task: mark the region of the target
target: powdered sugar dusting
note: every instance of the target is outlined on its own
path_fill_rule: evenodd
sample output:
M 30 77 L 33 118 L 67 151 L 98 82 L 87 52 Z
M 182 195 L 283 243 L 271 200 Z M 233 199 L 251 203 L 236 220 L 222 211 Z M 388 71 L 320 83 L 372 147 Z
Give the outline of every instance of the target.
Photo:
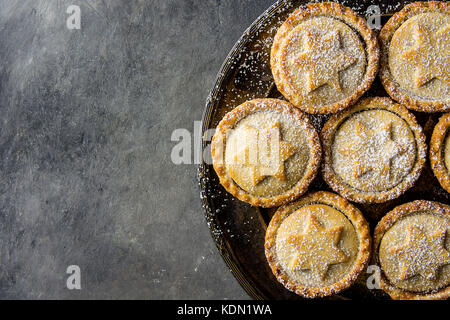
M 384 233 L 379 248 L 379 258 L 381 266 L 388 279 L 399 288 L 416 292 L 433 292 L 450 284 L 450 240 L 448 236 L 450 229 L 450 208 L 437 207 L 434 202 L 422 202 L 416 208 L 410 209 L 413 204 L 400 207 L 395 212 L 396 216 L 402 216 Z

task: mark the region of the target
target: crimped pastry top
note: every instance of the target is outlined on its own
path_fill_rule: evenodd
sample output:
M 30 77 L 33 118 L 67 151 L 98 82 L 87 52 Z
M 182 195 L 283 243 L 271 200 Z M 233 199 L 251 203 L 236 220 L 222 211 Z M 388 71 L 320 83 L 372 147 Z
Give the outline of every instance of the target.
M 266 232 L 265 243 L 265 254 L 271 268 L 278 281 L 288 289 L 300 295 L 310 298 L 328 296 L 339 292 L 349 287 L 357 278 L 367 265 L 370 254 L 370 233 L 368 225 L 360 211 L 343 198 L 335 194 L 327 192 L 316 192 L 304 196 L 296 201 L 280 207 L 272 218 Z
M 227 171 L 240 188 L 255 196 L 266 197 L 278 195 L 292 188 L 303 176 L 309 161 L 310 151 L 304 126 L 289 115 L 276 110 L 266 109 L 250 114 L 238 122 L 228 135 L 225 151 L 225 164 Z M 281 149 L 279 154 L 269 151 Z M 268 149 L 266 153 L 264 148 Z
M 413 212 L 396 222 L 384 235 L 380 245 L 379 252 L 381 267 L 391 283 L 402 289 L 414 292 L 425 292 L 438 290 L 444 288 L 450 284 L 450 240 L 445 233 L 450 231 L 450 222 L 448 218 L 435 213 L 431 210 L 423 212 Z
M 319 137 L 307 116 L 285 101 L 274 99 L 257 99 L 246 102 L 237 107 L 226 115 L 219 124 L 212 141 L 212 155 L 214 168 L 220 178 L 220 182 L 228 191 L 239 199 L 256 206 L 271 207 L 292 201 L 305 192 L 318 171 L 321 155 L 321 149 Z
M 450 296 L 450 207 L 444 204 L 431 201 L 418 200 L 398 206 L 384 216 L 375 228 L 373 253 L 375 261 L 381 268 L 380 287 L 394 299 L 411 299 L 420 300 L 445 299 Z
M 353 226 L 346 216 L 334 208 L 324 204 L 312 204 L 300 208 L 285 219 L 278 229 L 276 240 L 276 253 L 281 265 L 291 280 L 302 284 L 307 287 L 321 287 L 330 285 L 342 279 L 353 267 L 358 251 L 358 236 Z
M 379 109 L 368 109 L 357 113 L 345 120 L 335 134 L 334 141 L 331 147 L 332 151 L 332 166 L 337 175 L 346 183 L 355 188 L 367 192 L 379 192 L 387 190 L 393 187 L 403 180 L 411 171 L 414 166 L 417 154 L 414 134 L 407 123 L 398 115 L 387 110 Z
M 413 185 L 418 178 L 425 162 L 426 152 L 425 136 L 422 129 L 417 123 L 414 116 L 407 109 L 387 98 L 374 97 L 360 100 L 357 104 L 346 110 L 331 117 L 325 125 L 321 133 L 324 150 L 323 175 L 326 182 L 336 191 L 348 199 L 358 202 L 366 203 L 383 202 L 397 197 Z
M 290 15 L 277 32 L 271 50 L 271 69 L 278 90 L 295 106 L 306 112 L 318 114 L 333 113 L 343 109 L 356 101 L 370 86 L 378 70 L 379 49 L 376 37 L 366 21 L 349 8 L 333 2 L 314 3 L 303 6 Z
M 360 84 L 366 68 L 366 56 L 363 44 L 356 33 L 346 24 L 332 17 L 316 17 L 301 23 L 287 35 L 280 47 L 280 51 L 277 57 L 281 71 L 290 87 L 302 98 L 302 103 L 320 106 L 330 105 L 350 97 Z
M 411 95 L 430 100 L 450 100 L 450 15 L 439 12 L 427 12 L 416 15 L 410 18 L 397 29 L 392 38 L 389 47 L 389 67 L 393 77 L 398 84 Z
M 442 1 L 417 1 L 407 5 L 401 10 L 393 15 L 383 27 L 379 36 L 382 51 L 380 69 L 380 77 L 383 85 L 390 96 L 410 109 L 425 112 L 441 112 L 449 110 L 450 104 L 450 3 Z

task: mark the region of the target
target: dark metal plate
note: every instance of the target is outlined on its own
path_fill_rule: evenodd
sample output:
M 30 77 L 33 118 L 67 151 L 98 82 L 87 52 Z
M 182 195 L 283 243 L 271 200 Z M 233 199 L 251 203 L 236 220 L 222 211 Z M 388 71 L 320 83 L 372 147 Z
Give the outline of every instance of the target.
M 202 142 L 202 149 L 204 160 L 198 169 L 198 176 L 206 219 L 213 238 L 223 258 L 235 277 L 250 296 L 256 299 L 301 299 L 295 294 L 290 292 L 277 282 L 266 261 L 264 251 L 264 239 L 266 227 L 276 209 L 264 209 L 253 207 L 236 199 L 221 186 L 210 162 L 209 129 L 214 129 L 225 114 L 249 99 L 268 97 L 283 98 L 274 85 L 269 64 L 270 50 L 274 36 L 278 28 L 291 12 L 308 1 L 278 1 L 258 18 L 247 30 L 233 48 L 225 61 L 217 78 L 216 83 L 207 101 L 202 121 L 202 133 L 205 138 Z M 419 199 L 432 200 L 449 204 L 449 194 L 442 189 L 435 178 L 427 160 L 427 165 L 416 185 L 401 197 L 387 203 L 371 205 L 355 205 L 362 211 L 369 222 L 372 230 L 383 215 L 399 204 Z M 379 5 L 383 24 L 395 12 L 401 9 L 407 2 L 394 2 L 387 0 L 376 1 L 339 1 L 344 5 L 349 6 L 364 17 L 369 5 Z M 356 284 L 333 299 L 387 299 L 386 295 L 379 290 L 368 290 L 366 284 L 367 274 L 363 274 Z M 428 143 L 435 124 L 441 114 L 426 114 L 414 112 L 420 124 L 424 127 Z M 387 96 L 378 78 L 366 96 Z M 310 186 L 309 191 L 331 190 L 319 175 Z M 319 131 L 329 116 L 310 116 Z

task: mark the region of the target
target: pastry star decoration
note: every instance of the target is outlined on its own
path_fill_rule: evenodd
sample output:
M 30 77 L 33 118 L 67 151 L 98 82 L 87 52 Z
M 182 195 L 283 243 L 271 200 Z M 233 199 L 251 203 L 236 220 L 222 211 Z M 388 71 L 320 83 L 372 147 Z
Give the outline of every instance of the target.
M 251 168 L 251 181 L 254 187 L 267 176 L 273 176 L 279 180 L 286 181 L 285 169 L 284 162 L 297 152 L 295 148 L 286 141 L 282 141 L 280 131 L 280 123 L 278 122 L 271 125 L 267 129 L 259 130 L 252 127 L 247 127 L 245 137 L 247 135 L 244 147 L 240 151 L 236 153 L 233 160 L 235 164 L 245 166 Z
M 444 247 L 446 233 L 445 229 L 429 235 L 426 234 L 420 226 L 411 226 L 409 229 L 408 239 L 404 245 L 391 249 L 391 253 L 395 255 L 400 262 L 400 269 L 399 280 L 405 280 L 419 274 L 423 277 L 432 280 L 436 279 L 439 268 L 447 264 L 450 264 L 450 254 Z
M 381 175 L 385 176 L 390 174 L 391 164 L 392 159 L 402 154 L 406 151 L 406 148 L 394 141 L 392 135 L 392 122 L 385 124 L 383 124 L 380 131 L 375 131 L 369 128 L 364 124 L 358 120 L 355 125 L 355 135 L 356 139 L 349 146 L 339 149 L 338 151 L 351 159 L 352 166 L 352 173 L 355 178 L 359 178 L 371 171 L 376 171 Z
M 343 251 L 337 247 L 344 226 L 335 227 L 328 229 L 324 228 L 313 214 L 309 214 L 306 227 L 303 234 L 293 235 L 287 239 L 288 243 L 295 247 L 297 254 L 292 261 L 290 266 L 292 270 L 300 269 L 301 270 L 310 270 L 316 278 L 323 280 L 325 277 L 330 265 L 345 262 L 347 258 Z
M 423 26 L 416 23 L 415 28 L 415 45 L 404 53 L 401 57 L 416 67 L 415 72 L 415 83 L 416 87 L 421 87 L 432 79 L 436 78 L 450 85 L 450 23 L 440 29 L 436 33 L 432 33 Z
M 333 87 L 338 91 L 341 91 L 339 72 L 346 69 L 350 66 L 355 63 L 357 59 L 345 51 L 341 48 L 340 33 L 337 29 L 320 39 L 317 34 L 307 31 L 304 38 L 306 51 L 297 56 L 294 60 L 294 64 L 299 65 L 302 69 L 306 71 L 306 92 L 309 93 L 321 86 L 327 84 Z

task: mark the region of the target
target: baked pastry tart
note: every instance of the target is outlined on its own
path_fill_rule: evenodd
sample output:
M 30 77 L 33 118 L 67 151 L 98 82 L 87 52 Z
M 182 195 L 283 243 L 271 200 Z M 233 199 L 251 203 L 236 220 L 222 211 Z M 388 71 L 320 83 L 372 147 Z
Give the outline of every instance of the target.
M 394 299 L 415 299 L 419 300 L 440 299 L 447 299 L 450 295 L 450 239 L 449 235 L 450 227 L 450 207 L 441 203 L 428 201 L 415 201 L 397 207 L 386 215 L 379 223 L 375 229 L 374 238 L 374 256 L 381 269 L 380 280 L 380 287 Z
M 443 115 L 438 123 L 435 128 L 430 142 L 430 158 L 431 166 L 436 177 L 440 183 L 443 188 L 448 192 L 450 192 L 450 113 L 448 113 Z
M 413 186 L 420 174 L 426 160 L 426 150 L 425 137 L 414 116 L 404 107 L 387 98 L 374 97 L 360 100 L 357 104 L 346 110 L 331 117 L 324 125 L 321 134 L 324 151 L 323 174 L 324 179 L 330 187 L 341 195 L 350 200 L 361 203 L 379 203 L 396 198 Z
M 255 206 L 270 207 L 277 206 L 294 200 L 305 192 L 318 171 L 321 157 L 321 149 L 319 137 L 307 116 L 287 102 L 275 99 L 257 99 L 244 103 L 225 115 L 219 124 L 212 140 L 212 153 L 213 165 L 222 185 L 229 192 L 239 199 Z
M 380 77 L 386 90 L 392 98 L 401 103 L 410 109 L 426 112 L 440 112 L 450 110 L 450 6 L 449 2 L 432 1 L 428 2 L 415 2 L 406 6 L 400 11 L 393 15 L 382 29 L 379 36 L 382 49 Z
M 358 100 L 364 92 L 368 90 L 378 70 L 379 50 L 377 39 L 365 20 L 359 16 L 351 9 L 336 3 L 312 3 L 300 8 L 293 13 L 289 17 L 279 29 L 275 37 L 271 51 L 271 68 L 277 88 L 293 105 L 309 113 L 320 114 L 333 113 L 343 109 Z
M 265 240 L 265 254 L 271 268 L 278 281 L 288 289 L 304 297 L 310 298 L 323 297 L 335 294 L 347 288 L 354 283 L 367 264 L 370 256 L 370 235 L 368 225 L 360 211 L 340 196 L 327 192 L 317 192 L 304 196 L 295 202 L 280 207 L 276 212 L 267 228 Z

